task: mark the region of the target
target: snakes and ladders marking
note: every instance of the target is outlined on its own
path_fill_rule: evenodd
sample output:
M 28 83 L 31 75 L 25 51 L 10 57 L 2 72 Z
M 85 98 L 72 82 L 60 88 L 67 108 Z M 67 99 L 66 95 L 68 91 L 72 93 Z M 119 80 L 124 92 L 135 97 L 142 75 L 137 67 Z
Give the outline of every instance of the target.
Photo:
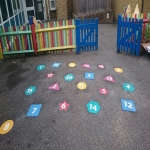
M 9 132 L 12 128 L 14 124 L 13 120 L 8 120 L 2 124 L 0 128 L 0 134 L 5 134 Z
M 60 66 L 62 64 L 58 62 L 54 62 L 51 67 L 54 68 L 59 68 Z
M 101 64 L 100 65 L 99 63 L 98 68 L 103 69 L 105 69 L 105 66 Z
M 71 62 L 73 63 L 69 63 L 69 67 L 73 68 L 76 67 L 76 63 Z
M 37 68 L 38 71 L 40 71 L 44 70 L 46 66 L 44 65 L 39 65 Z
M 107 94 L 109 91 L 105 88 L 100 88 L 100 94 L 102 94 L 107 95 Z
M 48 75 L 47 73 L 47 78 L 51 78 L 55 75 L 53 73 L 49 73 Z
M 114 68 L 114 71 L 118 73 L 123 73 L 123 69 L 121 68 Z
M 32 86 L 28 87 L 25 91 L 25 95 L 29 96 L 36 92 L 36 86 Z
M 64 80 L 69 82 L 73 80 L 74 80 L 74 75 L 72 74 L 68 74 L 64 76 Z
M 82 68 L 91 68 L 89 64 L 87 63 L 86 63 L 82 65 Z
M 135 91 L 135 87 L 131 84 L 129 83 L 125 83 L 122 85 L 125 91 L 130 92 L 134 92 Z
M 54 90 L 59 91 L 60 90 L 58 82 L 54 84 L 49 87 L 50 90 Z
M 35 104 L 31 105 L 29 109 L 27 114 L 25 115 L 28 117 L 34 117 L 38 116 L 42 106 L 42 104 Z
M 91 100 L 86 106 L 89 113 L 96 114 L 100 111 L 101 107 L 100 107 L 99 103 L 93 100 Z
M 108 76 L 103 79 L 106 81 L 107 81 L 115 83 L 115 81 L 111 75 Z
M 89 72 L 85 72 L 85 79 L 89 79 L 93 80 L 94 78 L 94 73 Z
M 81 82 L 77 84 L 77 88 L 81 90 L 82 90 L 86 89 L 87 85 L 85 84 L 87 83 Z
M 67 110 L 70 105 L 70 104 L 67 103 L 66 100 L 62 103 L 59 103 L 59 110 L 62 110 L 67 111 Z
M 136 108 L 133 100 L 131 100 L 121 99 L 122 109 L 126 111 L 136 112 Z

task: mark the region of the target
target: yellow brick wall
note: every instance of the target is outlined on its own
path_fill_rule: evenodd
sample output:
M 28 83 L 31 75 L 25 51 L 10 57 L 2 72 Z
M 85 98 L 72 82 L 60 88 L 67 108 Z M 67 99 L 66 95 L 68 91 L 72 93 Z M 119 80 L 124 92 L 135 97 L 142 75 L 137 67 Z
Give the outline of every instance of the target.
M 68 19 L 67 10 L 67 0 L 56 0 L 56 8 L 57 16 L 57 20 L 64 20 Z
M 137 3 L 138 3 L 140 12 L 141 12 L 142 2 L 142 0 L 129 0 L 131 1 L 127 0 L 112 0 L 112 8 L 114 16 L 114 21 L 116 21 L 118 17 L 118 14 L 123 14 L 124 12 L 124 8 L 128 6 L 130 3 L 131 8 L 131 12 L 134 13 L 134 10 Z M 146 1 L 150 1 L 150 0 L 144 0 Z
M 150 0 L 144 0 L 144 4 L 143 11 L 145 13 L 150 13 Z

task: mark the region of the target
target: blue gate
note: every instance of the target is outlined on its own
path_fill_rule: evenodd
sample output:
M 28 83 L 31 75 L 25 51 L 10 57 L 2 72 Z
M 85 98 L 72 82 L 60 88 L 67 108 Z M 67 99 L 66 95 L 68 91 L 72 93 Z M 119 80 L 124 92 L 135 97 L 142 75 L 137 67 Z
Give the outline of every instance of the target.
M 117 50 L 118 52 L 122 51 L 128 53 L 135 54 L 133 55 L 139 56 L 140 54 L 140 48 L 142 32 L 142 28 L 143 20 L 141 19 L 137 19 L 126 17 L 122 17 L 122 15 L 118 15 L 118 22 L 117 39 Z
M 76 19 L 76 53 L 78 53 L 82 52 L 98 50 L 98 18 L 95 19 L 94 18 L 87 20 L 88 19 L 82 20 Z

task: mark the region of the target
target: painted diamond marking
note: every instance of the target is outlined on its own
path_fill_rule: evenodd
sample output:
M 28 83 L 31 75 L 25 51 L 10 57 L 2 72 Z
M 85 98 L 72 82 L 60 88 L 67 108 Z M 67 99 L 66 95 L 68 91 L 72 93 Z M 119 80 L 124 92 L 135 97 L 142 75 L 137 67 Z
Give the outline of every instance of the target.
M 107 95 L 107 94 L 109 91 L 105 88 L 100 88 L 100 94 L 102 94 Z
M 132 100 L 121 99 L 122 109 L 126 111 L 136 112 L 136 107 L 135 109 L 134 101 Z
M 101 108 L 100 107 L 99 103 L 93 100 L 91 100 L 86 106 L 89 113 L 96 114 L 100 111 Z
M 101 64 L 100 65 L 99 63 L 98 68 L 103 69 L 105 68 L 105 66 Z
M 86 72 L 85 73 L 85 79 L 92 79 L 93 81 L 94 77 L 94 73 Z
M 82 65 L 82 68 L 91 68 L 89 64 L 87 63 L 86 63 Z
M 47 74 L 47 78 L 51 78 L 55 75 L 51 73 L 49 74 Z
M 74 75 L 72 74 L 68 74 L 64 76 L 65 81 L 71 82 L 70 81 L 74 80 Z
M 35 117 L 33 116 L 38 116 L 42 106 L 42 104 L 34 104 L 32 105 L 31 105 L 29 109 L 27 114 L 26 115 L 26 116 Z
M 38 71 L 41 71 L 45 69 L 45 65 L 39 65 L 37 68 Z
M 29 96 L 36 92 L 36 86 L 29 86 L 31 87 L 27 87 L 29 88 L 25 90 L 25 95 Z
M 134 92 L 135 91 L 135 87 L 131 84 L 129 83 L 125 83 L 122 85 L 125 91 L 130 92 Z
M 59 68 L 60 66 L 62 64 L 58 62 L 54 62 L 52 66 L 52 68 Z
M 59 91 L 59 86 L 58 82 L 49 87 L 49 89 Z
M 105 76 L 104 80 L 115 83 L 115 81 L 111 75 L 110 75 L 106 77 Z
M 70 104 L 67 103 L 66 100 L 62 103 L 59 103 L 59 110 L 63 110 L 67 111 L 67 110 L 70 105 Z

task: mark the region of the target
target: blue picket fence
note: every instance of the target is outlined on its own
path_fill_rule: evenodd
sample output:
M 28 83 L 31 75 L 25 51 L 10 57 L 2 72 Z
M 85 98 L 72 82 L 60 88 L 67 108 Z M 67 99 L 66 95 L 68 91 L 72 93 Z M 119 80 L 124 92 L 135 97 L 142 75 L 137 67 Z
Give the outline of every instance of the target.
M 124 52 L 133 54 L 137 56 L 141 55 L 140 54 L 140 48 L 142 32 L 142 28 L 143 20 L 141 19 L 137 19 L 126 17 L 121 16 L 123 15 L 118 15 L 118 21 L 117 38 L 117 51 L 120 52 Z
M 98 50 L 98 18 L 95 19 L 93 18 L 88 20 L 87 19 L 83 20 L 76 19 L 76 53 L 84 52 L 89 51 L 93 51 Z

